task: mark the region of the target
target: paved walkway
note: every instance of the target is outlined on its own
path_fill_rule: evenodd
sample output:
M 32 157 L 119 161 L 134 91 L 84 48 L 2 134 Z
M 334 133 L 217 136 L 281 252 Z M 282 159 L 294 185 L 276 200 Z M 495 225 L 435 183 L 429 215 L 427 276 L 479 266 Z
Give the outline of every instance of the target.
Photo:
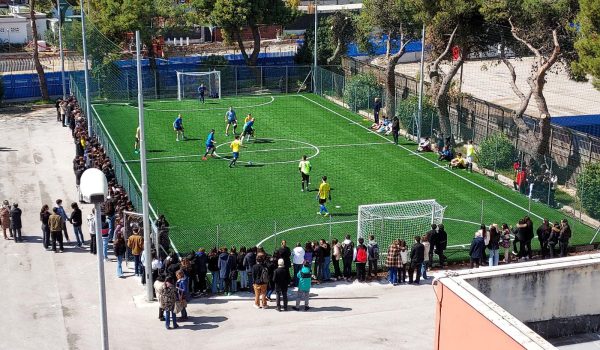
M 96 349 L 100 348 L 96 258 L 68 243 L 64 254 L 46 252 L 42 246 L 38 214 L 43 202 L 51 206 L 55 199 L 60 198 L 68 205 L 76 199 L 71 161 L 74 154 L 74 147 L 67 130 L 56 123 L 54 109 L 44 109 L 31 112 L 10 112 L 0 109 L 0 200 L 18 201 L 23 213 L 25 243 L 18 244 L 0 239 L 0 278 L 3 282 L 0 293 L 4 307 L 0 315 L 0 349 Z M 110 344 L 113 349 L 168 349 L 175 344 L 182 348 L 201 345 L 223 348 L 276 348 L 293 346 L 316 348 L 333 344 L 345 349 L 369 348 L 374 349 L 429 349 L 433 347 L 435 302 L 433 289 L 428 285 L 392 287 L 388 285 L 331 284 L 311 290 L 311 311 L 279 313 L 274 310 L 254 310 L 248 292 L 238 296 L 196 299 L 187 309 L 191 320 L 181 323 L 182 329 L 167 331 L 157 318 L 157 305 L 141 302 L 144 289 L 129 269 L 125 280 L 116 278 L 116 264 L 112 261 L 106 264 L 106 274 Z M 86 204 L 82 209 L 86 216 L 91 208 Z M 84 227 L 84 237 L 89 240 L 89 234 Z

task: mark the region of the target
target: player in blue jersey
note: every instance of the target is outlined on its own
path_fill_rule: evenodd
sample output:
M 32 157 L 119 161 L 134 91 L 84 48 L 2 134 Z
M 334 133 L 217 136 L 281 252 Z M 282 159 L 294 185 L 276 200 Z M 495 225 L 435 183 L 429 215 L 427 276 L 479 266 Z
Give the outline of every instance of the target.
M 205 97 L 206 87 L 202 83 L 198 88 L 199 99 L 202 104 L 206 103 L 205 102 Z
M 216 149 L 214 135 L 216 130 L 212 129 L 211 130 L 207 137 L 205 144 L 206 148 L 206 152 L 202 158 L 202 160 L 207 160 L 207 156 L 210 154 L 211 157 L 213 157 Z
M 230 125 L 233 125 L 233 132 L 234 136 L 236 134 L 237 124 L 237 119 L 235 110 L 230 106 L 228 111 L 226 112 L 225 117 L 226 126 L 225 135 L 227 136 L 229 135 L 229 131 Z
M 241 139 L 242 144 L 244 140 L 244 137 L 247 137 L 246 141 L 249 141 L 251 135 L 252 136 L 254 137 L 254 130 L 253 126 L 255 121 L 255 118 L 250 114 L 248 114 L 244 121 L 245 122 L 242 130 Z
M 184 134 L 184 130 L 182 116 L 181 114 L 178 114 L 178 116 L 173 123 L 173 127 L 175 132 L 176 132 L 176 141 L 185 140 L 186 138 Z

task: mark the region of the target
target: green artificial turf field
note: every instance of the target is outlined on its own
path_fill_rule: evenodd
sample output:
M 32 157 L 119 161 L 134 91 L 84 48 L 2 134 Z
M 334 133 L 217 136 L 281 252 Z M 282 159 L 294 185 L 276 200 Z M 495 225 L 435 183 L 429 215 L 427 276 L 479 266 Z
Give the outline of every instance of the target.
M 357 207 L 363 204 L 435 199 L 446 208 L 444 224 L 449 235 L 449 246 L 468 245 L 483 216 L 484 223 L 514 223 L 527 214 L 528 199 L 482 175 L 447 169 L 446 163 L 438 163 L 435 154 L 415 154 L 415 144 L 404 140 L 398 147 L 386 137 L 370 132 L 361 117 L 314 94 L 226 97 L 221 100 L 208 100 L 203 106 L 194 100 L 145 101 L 145 125 L 147 145 L 149 197 L 153 213 L 164 213 L 172 226 L 170 238 L 180 252 L 218 245 L 250 246 L 259 243 L 269 250 L 282 239 L 292 242 L 334 237 L 341 239 L 346 233 L 356 237 Z M 128 104 L 96 104 L 92 105 L 101 126 L 110 136 L 110 141 L 127 164 L 126 169 L 140 181 L 139 157 L 133 151 L 138 109 Z M 228 168 L 229 146 L 233 136 L 225 137 L 224 115 L 229 105 L 235 106 L 241 131 L 245 114 L 252 113 L 255 118 L 256 140 L 244 144 L 237 168 Z M 316 188 L 322 175 L 329 177 L 333 200 L 327 205 L 332 215 L 328 218 L 317 215 Z M 309 156 L 313 167 L 311 174 L 312 192 L 301 192 L 298 162 L 303 154 Z M 535 227 L 541 223 L 541 217 L 548 217 L 552 222 L 565 216 L 556 210 L 535 202 L 530 206 Z M 595 233 L 593 229 L 571 220 L 573 231 L 572 244 L 587 244 Z M 202 161 L 205 139 L 211 127 L 216 130 L 217 158 Z M 187 141 L 176 142 L 172 124 L 179 111 L 183 116 Z M 406 237 L 422 234 L 429 228 L 425 227 L 421 232 L 404 233 Z

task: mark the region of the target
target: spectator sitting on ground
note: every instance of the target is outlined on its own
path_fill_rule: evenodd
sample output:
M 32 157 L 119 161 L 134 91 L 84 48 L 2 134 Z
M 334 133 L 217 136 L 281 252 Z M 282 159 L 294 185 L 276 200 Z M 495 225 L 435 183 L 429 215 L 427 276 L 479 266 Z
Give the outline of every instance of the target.
M 419 145 L 417 151 L 422 152 L 432 152 L 432 148 L 431 143 L 429 137 L 425 137 L 424 139 L 419 142 Z
M 382 122 L 380 126 L 377 130 L 377 133 L 382 133 L 382 134 L 386 132 L 389 125 L 391 132 L 391 124 L 388 119 L 384 117 Z
M 445 145 L 441 151 L 439 153 L 438 161 L 450 161 L 452 160 L 454 155 L 453 154 L 452 149 L 447 145 Z
M 465 158 L 462 157 L 462 153 L 459 152 L 456 157 L 450 161 L 450 165 L 449 165 L 451 168 L 455 168 L 466 169 L 466 162 Z
M 376 131 L 383 127 L 385 118 L 384 116 L 379 122 L 373 123 L 370 128 L 371 129 Z

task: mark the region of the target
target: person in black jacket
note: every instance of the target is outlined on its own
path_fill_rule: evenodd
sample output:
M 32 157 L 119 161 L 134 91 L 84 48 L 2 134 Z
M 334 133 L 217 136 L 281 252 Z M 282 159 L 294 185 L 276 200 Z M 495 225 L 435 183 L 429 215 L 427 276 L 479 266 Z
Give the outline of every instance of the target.
M 541 258 L 544 259 L 548 257 L 549 253 L 548 245 L 551 233 L 551 226 L 548 219 L 544 219 L 542 224 L 537 230 L 537 235 L 541 250 Z
M 561 222 L 559 236 L 558 238 L 560 250 L 560 257 L 564 257 L 568 256 L 568 244 L 572 234 L 571 229 L 568 223 L 567 219 L 562 219 Z
M 124 241 L 123 235 L 119 232 L 117 234 L 115 242 L 113 246 L 113 250 L 115 255 L 117 259 L 117 277 L 122 278 L 123 278 L 122 263 L 123 262 L 126 250 L 127 249 L 125 239 Z
M 285 267 L 285 260 L 280 258 L 278 261 L 278 268 L 274 272 L 273 277 L 273 281 L 275 286 L 277 307 L 277 311 L 282 311 L 281 304 L 281 299 L 283 299 L 283 311 L 288 311 L 288 301 L 287 292 L 288 286 L 291 280 L 289 273 L 289 269 Z
M 420 243 L 421 237 L 416 235 L 414 238 L 415 243 L 412 247 L 410 253 L 409 278 L 409 283 L 413 284 L 413 273 L 416 269 L 416 278 L 414 281 L 415 284 L 420 284 L 421 272 L 421 266 L 424 260 L 424 253 L 425 247 Z
M 195 291 L 196 294 L 205 293 L 207 288 L 206 282 L 207 270 L 207 266 L 208 258 L 204 248 L 199 248 L 197 253 L 195 255 L 194 267 L 196 274 L 197 281 Z
M 396 116 L 394 116 L 392 120 L 392 134 L 394 142 L 397 146 L 399 137 L 400 125 L 399 118 Z
M 443 267 L 445 262 L 447 258 L 444 254 L 444 250 L 446 250 L 447 246 L 447 234 L 444 228 L 443 224 L 438 225 L 438 229 L 434 235 L 433 235 L 432 239 L 434 243 L 434 250 L 436 255 L 437 253 L 439 260 L 440 266 Z
M 84 239 L 81 228 L 82 224 L 82 211 L 78 207 L 77 203 L 72 203 L 71 206 L 72 210 L 73 210 L 69 218 L 69 220 L 73 226 L 73 228 L 77 243 L 77 247 L 82 248 L 83 242 L 84 244 Z
M 49 227 L 48 220 L 50 216 L 49 207 L 48 205 L 44 204 L 40 212 L 40 221 L 42 222 L 43 244 L 43 245 L 45 249 L 49 249 L 50 243 L 50 231 Z
M 243 265 L 247 273 L 247 283 L 252 293 L 254 292 L 253 283 L 253 267 L 256 263 L 256 251 L 257 251 L 256 247 L 251 247 L 253 248 L 250 248 L 245 256 L 243 261 Z
M 483 257 L 483 253 L 485 248 L 485 244 L 483 236 L 481 231 L 477 231 L 475 236 L 472 241 L 470 249 L 471 268 L 473 268 L 475 264 L 477 268 L 479 268 L 481 261 Z
M 208 255 L 207 259 L 208 269 L 211 273 L 212 280 L 211 289 L 212 294 L 215 295 L 221 290 L 221 286 L 219 269 L 218 264 L 218 253 L 216 248 L 212 248 L 212 249 Z
M 227 268 L 229 275 L 230 291 L 229 296 L 233 293 L 237 292 L 237 281 L 238 277 L 237 262 L 237 251 L 236 247 L 231 247 L 228 258 L 227 264 Z
M 20 208 L 18 208 L 18 203 L 13 203 L 13 207 L 10 211 L 10 229 L 12 230 L 15 242 L 23 242 L 21 230 L 22 228 L 22 223 L 21 218 L 22 212 Z

